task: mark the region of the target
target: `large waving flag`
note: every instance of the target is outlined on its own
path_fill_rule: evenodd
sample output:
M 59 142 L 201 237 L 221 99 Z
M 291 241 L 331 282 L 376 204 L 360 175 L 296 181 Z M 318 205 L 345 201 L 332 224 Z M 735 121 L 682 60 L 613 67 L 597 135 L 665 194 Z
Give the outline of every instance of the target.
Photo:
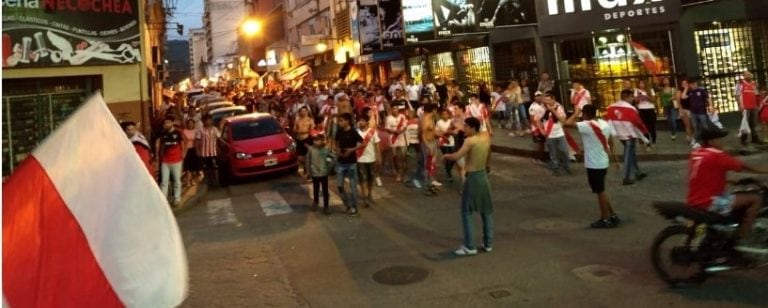
M 166 200 L 108 109 L 100 94 L 96 94 L 40 145 L 14 172 L 3 186 L 2 222 L 3 226 L 2 266 L 3 284 L 3 300 L 11 307 L 170 307 L 180 305 L 186 294 L 188 278 L 186 256 L 178 227 Z
M 630 45 L 631 45 L 635 53 L 639 59 L 644 65 L 649 72 L 655 75 L 661 72 L 660 68 L 656 61 L 656 57 L 653 54 L 648 48 L 643 45 L 639 43 L 634 41 L 630 41 Z

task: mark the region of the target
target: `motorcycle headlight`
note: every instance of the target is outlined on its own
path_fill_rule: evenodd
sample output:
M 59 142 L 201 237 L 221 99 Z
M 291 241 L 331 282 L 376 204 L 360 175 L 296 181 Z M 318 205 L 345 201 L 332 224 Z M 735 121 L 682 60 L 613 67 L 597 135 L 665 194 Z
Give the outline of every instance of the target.
M 238 152 L 238 153 L 235 154 L 236 159 L 242 160 L 247 159 L 253 158 L 251 154 Z
M 295 152 L 296 150 L 296 146 L 297 148 L 296 142 L 291 142 L 291 144 L 287 147 L 287 151 L 290 152 Z

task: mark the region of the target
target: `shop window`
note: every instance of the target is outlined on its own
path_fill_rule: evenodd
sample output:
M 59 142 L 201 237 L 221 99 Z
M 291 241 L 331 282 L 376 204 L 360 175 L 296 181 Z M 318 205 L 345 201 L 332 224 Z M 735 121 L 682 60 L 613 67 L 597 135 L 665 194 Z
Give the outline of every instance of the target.
M 595 103 L 601 110 L 618 100 L 625 81 L 629 80 L 634 87 L 638 81 L 643 80 L 651 87 L 658 83 L 661 76 L 670 76 L 674 74 L 669 37 L 667 31 L 645 32 L 631 32 L 622 30 L 600 31 L 592 37 L 563 41 L 559 43 L 560 62 L 558 66 L 562 88 L 563 102 L 569 106 L 570 86 L 572 80 L 580 80 L 584 82 L 585 87 L 591 91 Z M 647 49 L 652 55 L 647 64 L 642 61 L 634 49 L 642 50 Z M 661 104 L 657 101 L 657 108 L 661 109 Z
M 534 40 L 521 40 L 517 41 L 500 44 L 493 45 L 494 57 L 495 81 L 504 82 L 513 79 L 535 79 L 538 74 L 538 69 L 537 65 L 536 52 Z
M 768 20 L 756 21 L 714 22 L 695 25 L 694 35 L 700 72 L 703 78 L 702 84 L 709 91 L 713 103 L 720 112 L 738 111 L 738 107 L 734 95 L 735 86 L 744 70 L 749 70 L 754 73 L 759 84 L 765 84 L 768 66 L 766 62 L 768 57 Z
M 441 53 L 435 54 L 429 56 L 430 70 L 431 73 L 434 78 L 442 77 L 446 80 L 452 80 L 456 78 L 456 70 L 454 65 L 454 61 L 451 52 L 445 52 Z
M 37 145 L 77 109 L 93 91 L 101 88 L 101 76 L 79 76 L 78 77 L 54 78 L 6 79 L 2 81 L 3 94 L 2 99 L 2 177 L 8 176 L 16 165 L 22 161 Z
M 490 49 L 486 46 L 458 51 L 457 55 L 460 65 L 460 73 L 458 82 L 461 84 L 462 88 L 471 92 L 476 92 L 477 86 L 481 81 L 485 82 L 487 84 L 491 84 L 493 79 L 490 58 Z

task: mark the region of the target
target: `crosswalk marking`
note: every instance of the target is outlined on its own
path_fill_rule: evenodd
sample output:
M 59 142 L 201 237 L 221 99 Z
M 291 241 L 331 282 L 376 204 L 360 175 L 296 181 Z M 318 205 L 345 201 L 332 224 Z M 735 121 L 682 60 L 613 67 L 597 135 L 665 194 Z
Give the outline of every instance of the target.
M 226 199 L 211 200 L 207 202 L 207 209 L 209 220 L 210 225 L 230 224 L 239 224 L 233 210 L 232 206 L 232 202 L 230 198 L 224 198 Z
M 275 191 L 264 191 L 255 193 L 254 196 L 258 201 L 264 212 L 266 216 L 271 216 L 291 213 L 292 211 L 291 207 L 279 193 Z

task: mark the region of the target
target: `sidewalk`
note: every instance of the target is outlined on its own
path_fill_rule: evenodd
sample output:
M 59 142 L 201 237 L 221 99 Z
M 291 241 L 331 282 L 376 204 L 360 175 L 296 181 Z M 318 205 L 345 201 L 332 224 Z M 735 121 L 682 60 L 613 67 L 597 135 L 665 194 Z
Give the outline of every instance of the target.
M 638 144 L 637 153 L 639 161 L 656 161 L 687 160 L 691 151 L 690 143 L 686 140 L 685 131 L 677 133 L 677 140 L 672 141 L 665 121 L 657 123 L 657 142 L 654 150 L 646 151 L 644 146 Z M 537 145 L 534 144 L 530 135 L 520 137 L 507 135 L 511 130 L 494 128 L 494 135 L 492 139 L 492 152 L 525 157 L 537 157 Z M 768 146 L 759 146 L 751 145 L 743 152 L 739 139 L 736 134 L 741 115 L 731 114 L 721 115 L 721 122 L 730 133 L 724 140 L 724 148 L 733 155 L 750 155 L 755 153 L 768 151 Z M 582 141 L 578 132 L 574 127 L 565 129 L 571 134 L 580 146 Z M 621 159 L 623 149 L 620 143 L 614 143 L 614 151 Z M 578 160 L 583 159 L 577 155 Z

